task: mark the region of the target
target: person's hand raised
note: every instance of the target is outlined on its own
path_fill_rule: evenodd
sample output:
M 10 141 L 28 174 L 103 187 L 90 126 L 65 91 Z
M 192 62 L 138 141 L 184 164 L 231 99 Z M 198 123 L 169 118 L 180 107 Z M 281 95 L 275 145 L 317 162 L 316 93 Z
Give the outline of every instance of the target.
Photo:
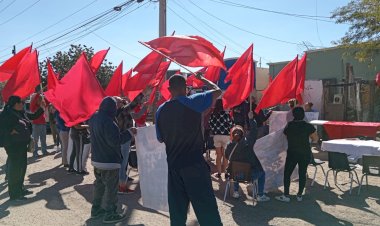
M 255 118 L 254 117 L 254 114 L 251 110 L 248 114 L 248 118 L 251 119 Z

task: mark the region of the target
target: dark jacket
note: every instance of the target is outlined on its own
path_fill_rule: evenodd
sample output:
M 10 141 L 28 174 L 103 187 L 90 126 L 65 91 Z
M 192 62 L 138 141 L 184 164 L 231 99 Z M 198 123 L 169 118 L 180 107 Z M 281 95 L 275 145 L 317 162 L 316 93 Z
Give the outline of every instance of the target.
M 36 113 L 28 113 L 24 111 L 17 111 L 10 107 L 6 106 L 1 114 L 0 119 L 1 135 L 4 142 L 4 147 L 13 146 L 25 146 L 29 144 L 31 137 L 31 124 L 30 120 L 33 120 L 41 116 L 45 111 L 41 108 L 37 109 Z M 14 129 L 17 133 L 15 134 L 11 134 Z
M 122 161 L 121 148 L 121 144 L 126 142 L 132 138 L 131 133 L 127 130 L 121 133 L 115 118 L 117 109 L 116 105 L 116 101 L 111 97 L 105 97 L 100 105 L 99 109 L 91 118 L 89 122 L 91 138 L 92 156 L 92 163 L 96 168 L 108 170 L 120 168 L 120 165 Z
M 254 145 L 256 141 L 257 133 L 257 126 L 256 122 L 253 119 L 249 121 L 251 130 L 250 131 L 247 136 L 246 136 L 239 141 L 235 150 L 230 159 L 229 165 L 227 170 L 230 174 L 231 165 L 231 161 L 243 162 L 248 163 L 251 165 L 252 170 L 256 172 L 260 171 L 264 171 L 263 170 L 262 166 L 255 153 L 253 149 Z M 225 153 L 226 158 L 230 158 L 229 157 L 232 151 L 236 144 L 236 142 L 231 142 L 227 147 Z

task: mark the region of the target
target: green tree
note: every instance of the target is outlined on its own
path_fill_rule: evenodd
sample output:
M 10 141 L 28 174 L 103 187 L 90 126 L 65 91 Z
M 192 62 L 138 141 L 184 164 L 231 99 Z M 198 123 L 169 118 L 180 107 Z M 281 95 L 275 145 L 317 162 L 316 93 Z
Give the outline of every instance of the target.
M 332 18 L 336 19 L 336 23 L 346 24 L 350 24 L 349 30 L 346 32 L 345 36 L 340 39 L 337 43 L 342 45 L 346 47 L 353 47 L 360 50 L 355 53 L 357 60 L 363 61 L 370 60 L 374 54 L 378 54 L 380 50 L 380 0 L 352 0 L 345 6 L 337 8 L 333 13 Z
M 85 45 L 79 45 L 71 45 L 69 51 L 59 51 L 52 57 L 48 58 L 56 72 L 62 77 L 66 74 L 75 63 L 80 56 L 82 52 L 85 52 L 89 61 L 93 57 L 94 53 L 94 49 Z M 108 62 L 106 58 L 102 64 L 96 75 L 102 87 L 105 88 L 107 85 L 112 75 L 115 68 L 111 62 Z M 46 59 L 40 63 L 40 68 L 43 81 L 43 84 L 46 85 L 47 69 L 47 61 Z

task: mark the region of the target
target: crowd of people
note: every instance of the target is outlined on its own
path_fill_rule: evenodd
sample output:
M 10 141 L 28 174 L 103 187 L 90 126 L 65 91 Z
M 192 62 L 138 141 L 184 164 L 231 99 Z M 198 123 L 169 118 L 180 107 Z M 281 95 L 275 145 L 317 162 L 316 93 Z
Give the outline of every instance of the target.
M 215 177 L 221 179 L 223 174 L 225 178 L 235 180 L 233 198 L 239 198 L 239 181 L 243 175 L 231 174 L 235 164 L 245 164 L 249 169 L 249 178 L 258 183 L 257 201 L 262 202 L 271 200 L 264 192 L 265 182 L 265 172 L 253 149 L 256 140 L 269 133 L 267 121 L 272 111 L 261 111 L 255 112 L 256 104 L 255 98 L 251 97 L 231 110 L 223 108 L 221 97 L 222 92 L 217 85 L 197 73 L 196 78 L 202 81 L 209 90 L 205 92 L 187 95 L 186 79 L 179 75 L 172 76 L 169 81 L 169 88 L 172 98 L 157 109 L 155 122 L 158 141 L 165 143 L 168 163 L 168 200 L 171 225 L 185 225 L 190 202 L 201 225 L 222 225 L 211 181 L 212 172 L 204 156 L 205 146 L 205 137 L 211 135 L 216 152 L 216 168 Z M 116 212 L 117 193 L 126 194 L 134 192 L 127 185 L 128 179 L 127 170 L 129 153 L 138 127 L 145 126 L 146 113 L 150 108 L 143 102 L 152 90 L 148 87 L 132 101 L 119 97 L 107 97 L 103 99 L 97 112 L 89 119 L 69 128 L 57 110 L 45 100 L 40 90 L 31 96 L 30 110 L 25 112 L 24 101 L 16 96 L 10 97 L 0 117 L 1 131 L 1 146 L 5 147 L 8 157 L 6 167 L 10 200 L 25 200 L 30 191 L 26 190 L 23 185 L 27 164 L 27 150 L 32 150 L 34 158 L 40 158 L 38 142 L 41 146 L 42 155 L 49 155 L 46 143 L 46 124 L 49 122 L 54 142 L 62 153 L 62 164 L 69 174 L 88 175 L 86 164 L 89 151 L 85 151 L 86 147 L 91 149 L 91 162 L 94 168 L 94 198 L 92 203 L 91 218 L 103 217 L 103 222 L 110 223 L 123 220 L 126 216 Z M 297 164 L 299 169 L 299 189 L 296 200 L 301 201 L 306 179 L 306 170 L 312 156 L 309 139 L 316 141 L 318 137 L 313 126 L 304 121 L 305 111 L 312 111 L 312 103 L 305 103 L 305 109 L 299 106 L 294 99 L 288 102 L 289 118 L 284 133 L 288 140 L 288 146 L 284 177 L 284 194 L 275 198 L 280 201 L 289 202 L 290 177 Z M 69 139 L 72 143 L 72 150 L 69 156 Z

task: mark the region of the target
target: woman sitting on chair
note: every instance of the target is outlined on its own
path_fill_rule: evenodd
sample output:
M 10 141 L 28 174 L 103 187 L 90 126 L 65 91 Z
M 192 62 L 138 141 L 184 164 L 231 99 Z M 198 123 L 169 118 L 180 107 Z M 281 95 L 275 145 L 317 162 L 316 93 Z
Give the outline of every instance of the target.
M 231 175 L 231 170 L 232 162 L 240 162 L 249 163 L 251 167 L 251 177 L 253 181 L 258 179 L 258 194 L 257 201 L 262 202 L 271 200 L 264 193 L 265 177 L 265 173 L 261 164 L 254 152 L 253 147 L 256 141 L 257 133 L 257 125 L 254 119 L 253 111 L 248 113 L 248 116 L 251 130 L 246 137 L 244 131 L 244 129 L 240 126 L 234 126 L 231 130 L 231 138 L 232 142 L 227 146 L 225 154 L 226 157 L 229 157 L 229 165 L 227 170 Z M 234 189 L 233 198 L 240 198 L 239 191 L 239 185 L 237 181 L 234 185 Z M 236 180 L 238 180 L 242 178 L 234 178 Z

